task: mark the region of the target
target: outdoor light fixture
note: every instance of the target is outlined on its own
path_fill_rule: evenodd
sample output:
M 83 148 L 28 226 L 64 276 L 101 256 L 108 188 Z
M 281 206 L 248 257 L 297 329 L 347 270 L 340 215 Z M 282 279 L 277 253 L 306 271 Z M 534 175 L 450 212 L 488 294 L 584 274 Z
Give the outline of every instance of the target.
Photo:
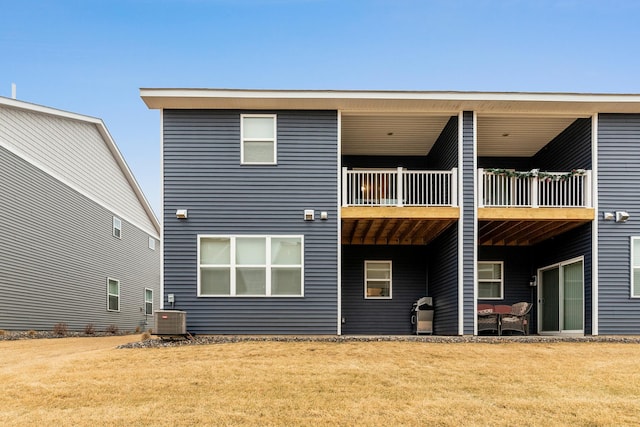
M 310 209 L 311 210 L 304 210 L 304 220 L 307 221 L 312 221 L 315 219 L 314 216 L 314 210 Z
M 327 220 L 328 218 L 328 212 L 324 211 L 323 210 L 320 214 L 320 219 L 323 220 Z
M 616 211 L 616 222 L 625 222 L 629 219 L 630 215 L 627 212 L 623 211 Z
M 176 212 L 176 218 L 181 219 L 187 219 L 188 217 L 188 213 L 187 209 L 178 209 Z

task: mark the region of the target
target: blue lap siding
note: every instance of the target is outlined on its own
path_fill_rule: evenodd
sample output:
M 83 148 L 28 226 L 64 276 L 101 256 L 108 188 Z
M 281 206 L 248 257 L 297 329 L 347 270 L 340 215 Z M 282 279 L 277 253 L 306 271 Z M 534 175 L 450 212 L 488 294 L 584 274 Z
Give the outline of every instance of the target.
M 598 230 L 599 333 L 604 334 L 640 334 L 640 298 L 631 298 L 631 253 L 630 236 L 640 236 L 640 114 L 600 114 L 598 122 L 598 199 L 600 216 Z M 630 213 L 630 219 L 623 223 L 601 220 L 601 212 L 613 212 L 622 210 Z
M 337 334 L 337 305 L 338 223 L 337 219 L 338 169 L 337 113 L 333 111 L 273 111 L 163 110 L 164 258 L 164 282 L 165 308 L 170 307 L 166 299 L 167 294 L 175 294 L 174 308 L 187 311 L 187 329 L 194 333 L 260 333 L 264 334 L 281 333 Z M 197 297 L 197 238 L 199 234 L 226 235 L 304 235 L 304 297 Z M 242 113 L 277 113 L 277 165 L 262 166 L 240 165 L 240 117 Z M 304 209 L 313 209 L 316 213 L 316 221 L 303 221 Z M 176 209 L 188 209 L 188 219 L 180 220 L 175 217 Z M 322 211 L 328 213 L 328 220 L 318 219 Z

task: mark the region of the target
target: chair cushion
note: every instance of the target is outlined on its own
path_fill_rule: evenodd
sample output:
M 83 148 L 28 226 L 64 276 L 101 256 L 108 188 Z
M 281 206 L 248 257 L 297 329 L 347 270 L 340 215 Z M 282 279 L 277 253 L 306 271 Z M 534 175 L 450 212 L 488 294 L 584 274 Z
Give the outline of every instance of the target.
M 524 315 L 528 308 L 529 304 L 529 303 L 525 302 L 521 302 L 512 305 L 510 314 L 512 314 L 516 316 L 520 316 Z
M 490 308 L 486 309 L 478 310 L 478 314 L 490 314 L 494 312 L 492 308 Z

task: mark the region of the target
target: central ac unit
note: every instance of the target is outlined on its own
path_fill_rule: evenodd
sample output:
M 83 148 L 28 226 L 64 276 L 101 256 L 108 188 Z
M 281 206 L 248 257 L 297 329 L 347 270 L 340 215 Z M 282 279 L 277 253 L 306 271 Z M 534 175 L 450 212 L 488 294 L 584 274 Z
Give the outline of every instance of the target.
M 186 311 L 170 310 L 159 310 L 155 312 L 155 322 L 154 335 L 187 335 L 186 326 Z

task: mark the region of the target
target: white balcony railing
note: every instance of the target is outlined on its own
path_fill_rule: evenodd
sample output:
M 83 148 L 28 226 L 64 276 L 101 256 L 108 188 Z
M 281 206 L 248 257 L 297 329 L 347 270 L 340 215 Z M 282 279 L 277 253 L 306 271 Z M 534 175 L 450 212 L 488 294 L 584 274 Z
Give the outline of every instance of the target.
M 498 172 L 491 170 L 478 169 L 478 181 L 479 207 L 592 207 L 591 196 L 592 192 L 591 183 L 591 170 L 582 170 L 570 172 L 540 172 L 536 170 L 528 172 Z
M 400 167 L 394 170 L 348 170 L 345 166 L 342 170 L 342 206 L 457 206 L 457 168 L 448 171 L 425 171 L 405 170 Z

